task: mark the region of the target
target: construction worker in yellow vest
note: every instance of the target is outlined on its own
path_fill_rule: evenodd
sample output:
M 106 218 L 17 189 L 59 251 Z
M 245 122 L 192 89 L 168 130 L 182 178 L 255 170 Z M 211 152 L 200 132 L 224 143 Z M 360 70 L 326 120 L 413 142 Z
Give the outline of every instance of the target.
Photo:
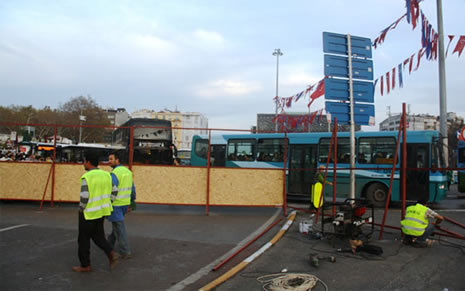
M 401 222 L 402 227 L 402 231 L 405 235 L 404 242 L 406 244 L 413 245 L 417 247 L 425 247 L 430 246 L 434 241 L 428 238 L 434 230 L 434 226 L 429 224 L 429 218 L 436 218 L 436 225 L 442 222 L 444 218 L 443 217 L 426 206 L 427 200 L 425 199 L 421 199 L 416 203 L 418 204 L 407 207 L 406 212 L 405 218 Z
M 319 208 L 323 204 L 324 200 L 322 196 L 324 196 L 324 193 L 322 193 L 322 186 L 324 182 L 332 186 L 334 184 L 333 183 L 327 180 L 325 182 L 324 178 L 324 174 L 325 168 L 323 165 L 320 165 L 318 169 L 313 178 L 313 182 L 311 192 L 311 208 Z
M 128 242 L 124 220 L 126 213 L 135 209 L 135 205 L 136 193 L 133 181 L 133 175 L 131 171 L 120 163 L 121 158 L 118 152 L 113 152 L 108 156 L 110 165 L 113 169 L 111 176 L 113 185 L 117 187 L 118 191 L 116 198 L 113 202 L 113 211 L 108 219 L 112 224 L 112 232 L 108 237 L 109 244 L 114 248 L 121 258 L 126 259 L 131 257 L 131 251 Z
M 99 156 L 93 152 L 89 152 L 85 154 L 84 167 L 87 172 L 80 178 L 81 184 L 79 214 L 78 254 L 80 262 L 80 266 L 73 267 L 72 270 L 76 272 L 91 272 L 90 255 L 90 238 L 100 248 L 105 252 L 109 259 L 110 270 L 115 266 L 118 260 L 117 255 L 109 243 L 105 238 L 104 225 L 104 217 L 110 215 L 112 211 L 112 198 L 116 197 L 117 192 L 117 188 L 113 187 L 110 174 L 98 168 Z

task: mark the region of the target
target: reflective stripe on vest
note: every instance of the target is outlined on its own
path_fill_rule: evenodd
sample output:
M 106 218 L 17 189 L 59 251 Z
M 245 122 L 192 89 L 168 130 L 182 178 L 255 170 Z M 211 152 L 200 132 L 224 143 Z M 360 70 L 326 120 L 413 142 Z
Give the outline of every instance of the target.
M 406 211 L 406 217 L 401 221 L 402 229 L 403 233 L 414 236 L 422 236 L 425 231 L 428 225 L 428 220 L 425 216 L 427 209 L 427 207 L 421 204 L 417 204 L 408 207 Z
M 88 186 L 89 198 L 85 209 L 84 210 L 84 216 L 86 220 L 92 220 L 101 218 L 101 217 L 110 215 L 113 209 L 111 203 L 111 198 L 112 186 L 111 175 L 107 172 L 100 169 L 94 169 L 84 174 L 81 178 L 81 184 L 83 179 L 87 180 L 86 181 Z
M 129 169 L 123 166 L 119 166 L 114 168 L 112 172 L 117 177 L 118 181 L 118 193 L 113 203 L 114 206 L 123 206 L 130 205 L 130 199 L 131 197 L 133 180 L 132 173 Z

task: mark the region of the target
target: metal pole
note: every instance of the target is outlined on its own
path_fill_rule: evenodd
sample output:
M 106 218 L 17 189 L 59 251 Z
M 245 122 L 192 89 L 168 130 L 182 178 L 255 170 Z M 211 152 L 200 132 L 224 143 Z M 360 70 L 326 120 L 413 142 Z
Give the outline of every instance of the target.
M 405 215 L 406 201 L 406 192 L 407 160 L 407 138 L 406 105 L 404 102 L 402 105 L 402 148 L 401 181 L 402 206 L 401 215 L 401 219 L 404 219 Z
M 51 207 L 55 206 L 54 205 L 55 184 L 56 168 L 56 154 L 57 136 L 57 127 L 55 124 L 54 129 L 54 141 L 53 150 L 52 169 L 52 176 L 51 195 Z
M 448 140 L 447 117 L 447 102 L 446 85 L 445 68 L 444 45 L 443 19 L 442 14 L 442 0 L 437 0 L 437 8 L 438 30 L 438 34 L 439 38 L 438 43 L 438 58 L 439 72 L 440 114 L 440 132 L 442 140 L 443 148 L 444 167 L 448 167 L 449 163 L 448 154 Z
M 208 143 L 207 162 L 207 173 L 206 192 L 206 209 L 205 207 L 206 214 L 208 217 L 210 209 L 210 184 L 211 164 L 211 131 L 209 128 L 208 133 Z
M 355 164 L 355 131 L 354 112 L 353 89 L 352 63 L 351 44 L 351 38 L 350 34 L 347 35 L 348 57 L 349 84 L 350 102 L 350 169 L 350 193 L 348 198 L 355 199 L 355 170 L 354 172 Z
M 287 200 L 286 191 L 287 187 L 286 182 L 287 181 L 286 177 L 287 175 L 286 174 L 288 171 L 287 167 L 288 147 L 288 141 L 287 132 L 284 132 L 284 146 L 283 165 L 283 215 L 286 216 L 287 216 Z
M 130 130 L 129 139 L 129 147 L 128 166 L 130 170 L 132 170 L 134 153 L 134 126 L 131 126 L 129 130 Z
M 390 180 L 388 193 L 386 201 L 385 206 L 382 223 L 381 226 L 378 239 L 381 240 L 383 236 L 384 228 L 391 197 L 393 181 L 394 179 L 396 167 L 398 159 L 398 155 L 400 144 L 400 138 L 403 131 L 403 127 L 404 123 L 400 121 L 396 144 L 396 148 L 394 158 L 393 165 L 392 167 Z
M 279 80 L 279 56 L 282 56 L 283 54 L 279 48 L 277 50 L 276 48 L 272 55 L 277 57 L 277 61 L 276 78 L 276 98 L 278 98 Z M 275 118 L 277 117 L 278 111 L 278 104 L 276 101 L 275 108 Z M 275 131 L 278 131 L 278 126 L 276 118 L 275 127 Z
M 334 120 L 334 126 L 333 130 L 334 140 L 334 155 L 333 182 L 333 205 L 332 214 L 334 218 L 336 214 L 336 204 L 335 206 L 336 200 L 336 196 L 337 188 L 336 190 L 337 184 L 337 150 L 338 152 L 337 146 L 338 142 L 337 137 L 337 117 L 335 117 Z
M 80 122 L 79 135 L 79 139 L 78 143 L 81 143 L 82 133 L 82 117 L 81 119 L 82 115 L 82 109 L 80 112 L 79 118 Z
M 82 121 L 80 121 L 79 135 L 79 139 L 78 143 L 81 143 L 82 131 Z

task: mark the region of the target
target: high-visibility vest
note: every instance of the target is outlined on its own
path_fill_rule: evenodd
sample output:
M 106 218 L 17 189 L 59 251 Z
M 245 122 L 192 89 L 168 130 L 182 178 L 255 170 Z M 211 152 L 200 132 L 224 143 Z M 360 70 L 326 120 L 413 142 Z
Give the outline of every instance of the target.
M 313 205 L 315 208 L 319 208 L 322 206 L 324 199 L 324 194 L 323 196 L 322 189 L 322 183 L 318 182 L 316 182 L 316 183 L 312 185 L 311 202 L 312 200 Z
M 123 206 L 130 205 L 130 201 L 132 190 L 133 180 L 133 176 L 131 171 L 127 168 L 123 166 L 119 166 L 113 169 L 112 173 L 115 174 L 118 180 L 118 193 L 113 203 L 114 206 Z
M 101 217 L 110 215 L 113 209 L 111 202 L 112 183 L 111 176 L 109 173 L 100 169 L 95 169 L 85 173 L 81 178 L 81 185 L 83 179 L 85 179 L 88 187 L 89 194 L 89 198 L 86 206 L 84 210 L 84 216 L 86 220 L 92 220 L 101 218 Z
M 406 208 L 406 214 L 405 219 L 401 221 L 402 229 L 403 233 L 408 235 L 417 236 L 422 236 L 425 231 L 428 225 L 428 220 L 425 216 L 427 209 L 426 205 L 418 204 L 410 206 Z

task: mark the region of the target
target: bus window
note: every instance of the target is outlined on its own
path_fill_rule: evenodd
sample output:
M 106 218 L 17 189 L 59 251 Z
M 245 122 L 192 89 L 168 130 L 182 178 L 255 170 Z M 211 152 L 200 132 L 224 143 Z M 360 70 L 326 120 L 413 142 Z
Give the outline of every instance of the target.
M 257 161 L 265 161 L 282 162 L 284 153 L 284 141 L 281 137 L 280 139 L 258 139 L 257 151 L 258 155 L 257 157 Z
M 208 140 L 202 139 L 197 139 L 195 145 L 195 154 L 200 157 L 206 159 L 207 159 L 208 151 Z
M 338 157 L 337 162 L 340 163 L 350 163 L 350 142 L 349 138 L 338 138 L 337 143 L 337 155 Z M 323 138 L 320 140 L 319 149 L 319 162 L 322 163 L 326 163 L 328 155 L 330 143 L 331 138 Z M 333 149 L 331 155 L 330 159 L 330 163 L 333 163 Z
M 228 151 L 227 156 L 228 160 L 235 161 L 253 161 L 255 160 L 254 156 L 255 150 L 255 139 L 238 139 L 234 140 L 229 140 L 228 145 Z
M 364 160 L 369 163 L 376 164 L 392 164 L 394 160 L 395 148 L 396 144 L 395 142 L 395 138 L 391 137 L 373 137 L 371 138 L 359 138 L 359 161 Z

